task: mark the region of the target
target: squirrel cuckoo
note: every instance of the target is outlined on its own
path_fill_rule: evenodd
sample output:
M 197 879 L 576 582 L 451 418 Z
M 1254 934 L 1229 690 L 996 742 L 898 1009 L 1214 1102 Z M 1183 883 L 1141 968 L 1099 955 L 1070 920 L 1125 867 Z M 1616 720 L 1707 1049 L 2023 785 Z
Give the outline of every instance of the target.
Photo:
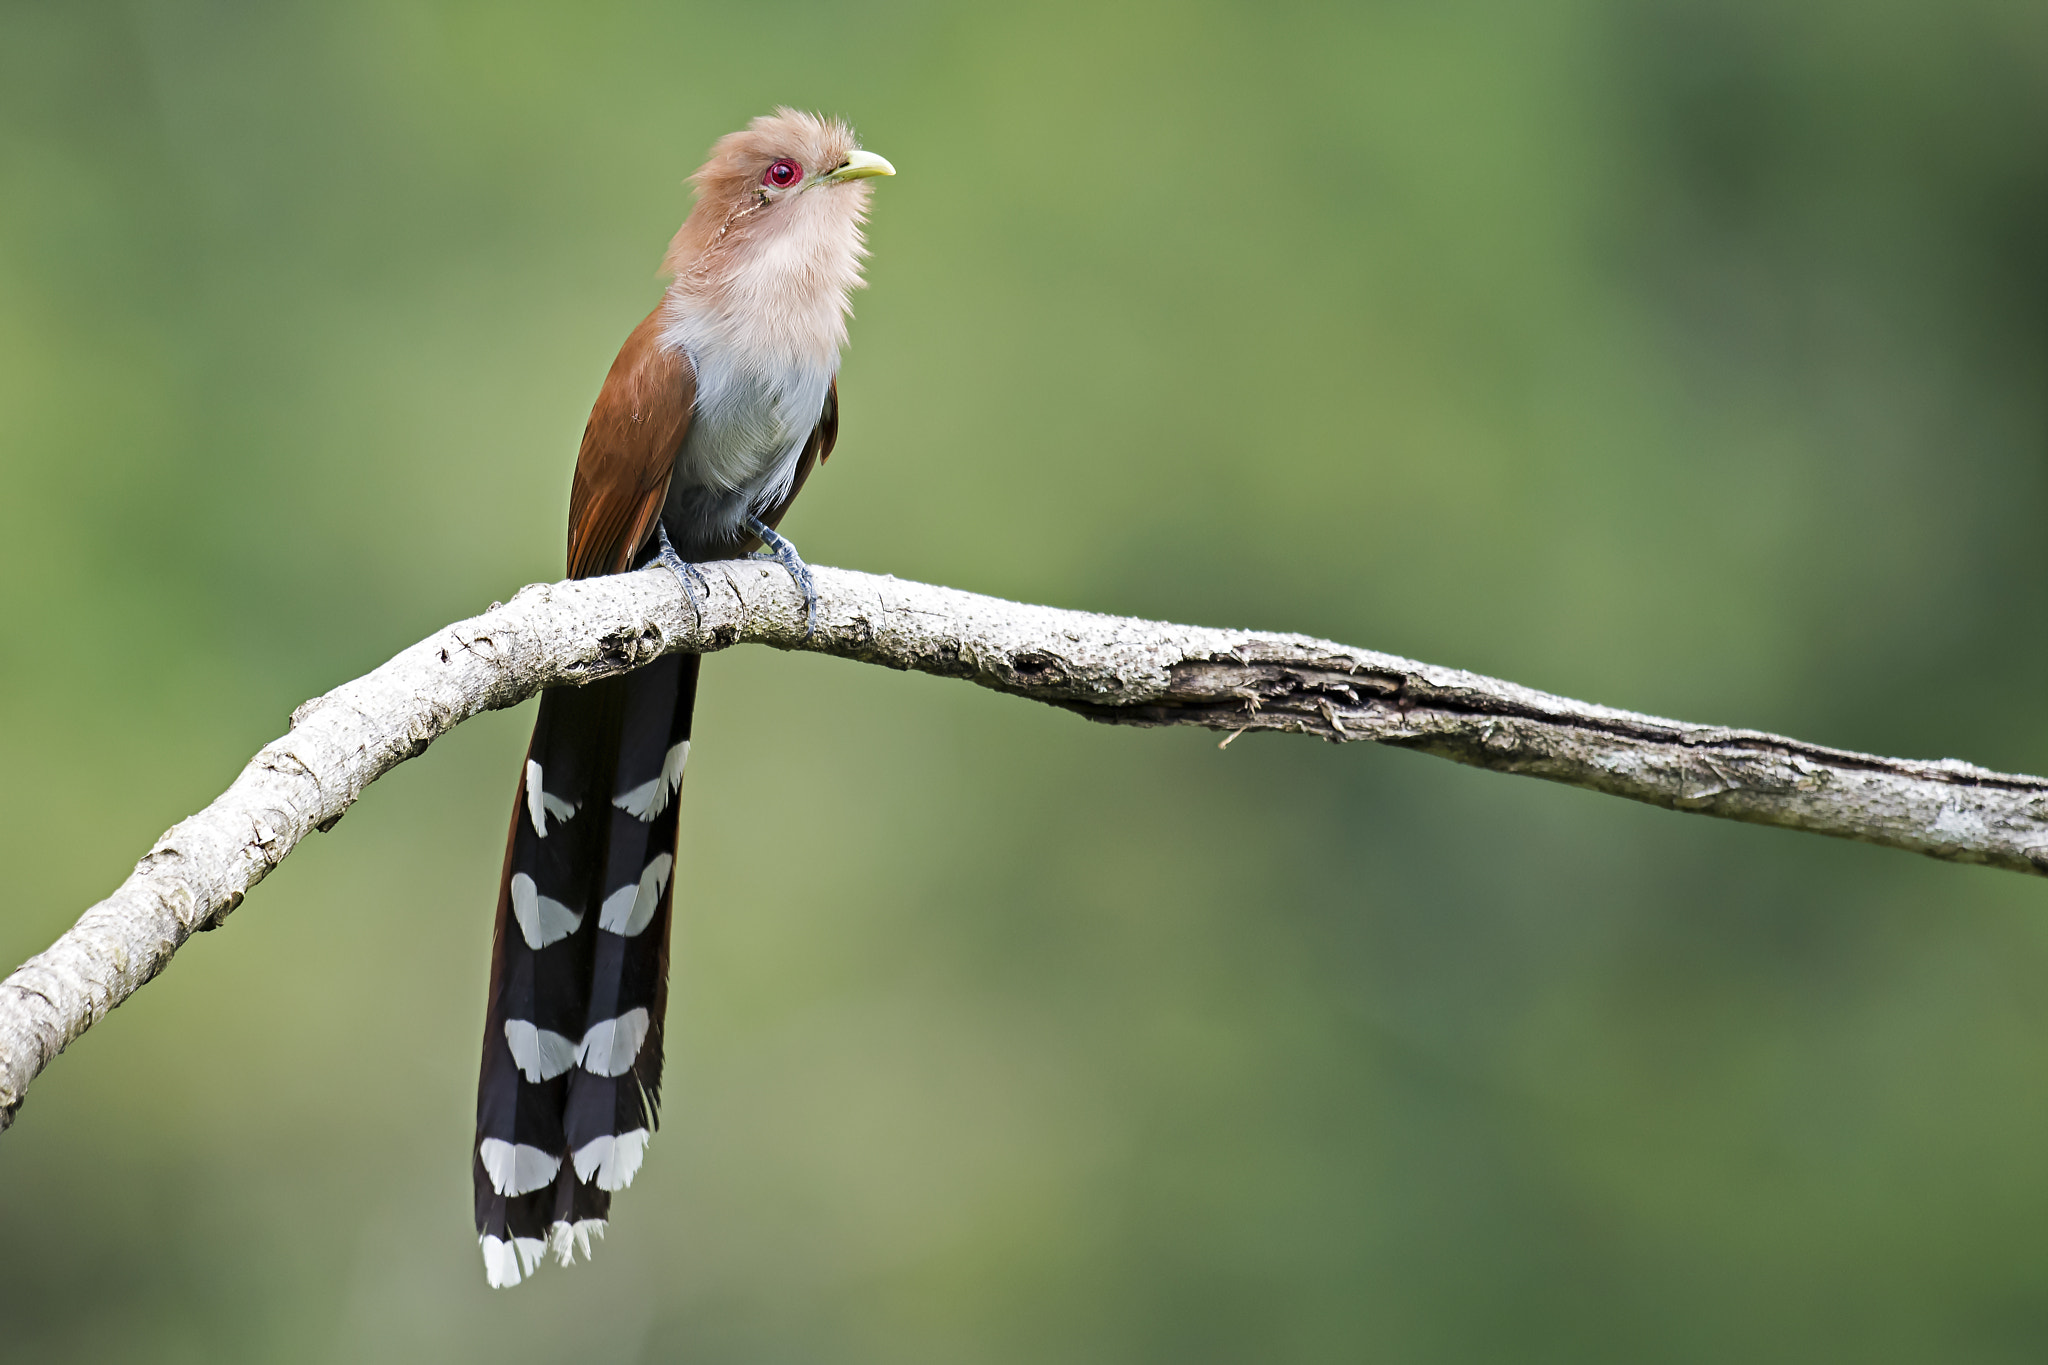
M 699 656 L 672 654 L 625 676 L 543 694 L 517 797 L 499 892 L 473 1155 L 477 1228 L 490 1284 L 516 1285 L 551 1250 L 565 1266 L 604 1229 L 612 1194 L 632 1181 L 657 1116 L 677 843 L 677 798 L 689 749 Z M 570 504 L 567 559 L 571 578 L 626 572 L 659 559 L 695 600 L 689 563 L 737 557 L 766 544 L 813 601 L 807 568 L 774 529 L 838 433 L 837 373 L 852 289 L 859 287 L 869 178 L 895 173 L 841 122 L 782 108 L 719 141 L 692 179 L 697 199 L 662 262 L 672 281 L 659 305 L 631 332 L 603 384 L 581 441 Z

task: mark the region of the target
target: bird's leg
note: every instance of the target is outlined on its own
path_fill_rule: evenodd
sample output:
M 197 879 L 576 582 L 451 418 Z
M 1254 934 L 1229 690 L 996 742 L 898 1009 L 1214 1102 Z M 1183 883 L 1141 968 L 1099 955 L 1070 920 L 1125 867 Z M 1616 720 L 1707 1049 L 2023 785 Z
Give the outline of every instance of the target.
M 708 597 L 709 586 L 695 565 L 684 561 L 672 545 L 664 526 L 657 520 L 659 548 L 657 562 L 666 567 L 676 576 L 700 622 L 704 615 L 705 601 L 698 591 L 700 585 Z
M 805 607 L 805 635 L 807 639 L 815 633 L 817 598 L 811 571 L 792 543 L 757 517 L 748 517 L 748 527 L 768 547 L 754 557 L 774 559 L 786 569 L 803 596 Z

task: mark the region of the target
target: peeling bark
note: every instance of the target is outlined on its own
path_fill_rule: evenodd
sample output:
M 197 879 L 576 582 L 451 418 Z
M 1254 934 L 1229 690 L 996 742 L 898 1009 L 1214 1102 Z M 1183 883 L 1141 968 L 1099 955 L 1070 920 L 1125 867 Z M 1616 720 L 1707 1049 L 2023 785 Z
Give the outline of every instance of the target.
M 309 832 L 330 830 L 372 781 L 472 715 L 518 704 L 547 687 L 588 683 L 675 650 L 711 652 L 750 642 L 959 678 L 1111 723 L 1283 731 L 1412 748 L 1490 770 L 1541 777 L 1675 809 L 1850 838 L 1952 860 L 2048 874 L 2048 779 L 1997 773 L 1955 760 L 1906 761 L 1831 749 L 1765 733 L 1689 724 L 1551 696 L 1516 684 L 1300 636 L 1190 627 L 1035 606 L 845 570 L 818 568 L 816 633 L 805 635 L 801 599 L 779 566 L 736 560 L 702 567 L 712 589 L 699 614 L 664 569 L 529 588 L 479 616 L 443 629 L 372 672 L 296 709 L 289 732 L 261 750 L 220 798 L 161 837 L 125 882 L 49 948 L 0 983 L 0 1128 L 11 1122 L 32 1079 L 68 1044 L 165 967 L 191 933 L 216 928 Z

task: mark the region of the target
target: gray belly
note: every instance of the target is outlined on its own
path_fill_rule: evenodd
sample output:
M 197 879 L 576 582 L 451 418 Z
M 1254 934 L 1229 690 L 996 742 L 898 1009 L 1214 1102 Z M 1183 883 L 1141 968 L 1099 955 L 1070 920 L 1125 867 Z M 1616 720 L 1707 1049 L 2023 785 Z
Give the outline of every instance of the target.
M 662 519 L 677 550 L 687 559 L 709 559 L 746 537 L 747 518 L 766 512 L 786 496 L 804 447 L 818 422 L 832 377 L 830 371 L 795 366 L 771 374 L 694 358 L 698 374 L 697 397 L 690 426 L 674 464 Z

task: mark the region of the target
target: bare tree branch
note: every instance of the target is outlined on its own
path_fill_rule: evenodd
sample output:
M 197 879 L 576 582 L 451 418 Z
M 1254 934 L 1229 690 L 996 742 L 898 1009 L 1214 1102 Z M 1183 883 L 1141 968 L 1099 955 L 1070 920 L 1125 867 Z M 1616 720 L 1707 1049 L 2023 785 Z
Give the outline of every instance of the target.
M 1277 730 L 1400 745 L 1498 771 L 1537 776 L 1681 810 L 1800 829 L 2024 872 L 2048 874 L 2048 779 L 1996 773 L 1955 760 L 1907 761 L 1829 749 L 1778 736 L 1664 720 L 1543 694 L 1508 682 L 1299 636 L 1197 628 L 1048 608 L 844 570 L 817 568 L 817 633 L 805 636 L 801 600 L 781 568 L 750 560 L 703 566 L 712 590 L 700 616 L 664 570 L 526 588 L 513 601 L 435 633 L 374 671 L 298 708 L 289 732 L 260 751 L 221 798 L 164 834 L 115 893 L 92 908 L 50 948 L 0 982 L 0 1127 L 11 1121 L 29 1084 L 58 1052 L 165 967 L 192 932 L 216 927 L 308 833 L 332 827 L 372 781 L 472 715 L 521 703 L 546 687 L 587 683 L 676 650 L 710 652 L 748 641 L 960 678 L 1113 723 Z

